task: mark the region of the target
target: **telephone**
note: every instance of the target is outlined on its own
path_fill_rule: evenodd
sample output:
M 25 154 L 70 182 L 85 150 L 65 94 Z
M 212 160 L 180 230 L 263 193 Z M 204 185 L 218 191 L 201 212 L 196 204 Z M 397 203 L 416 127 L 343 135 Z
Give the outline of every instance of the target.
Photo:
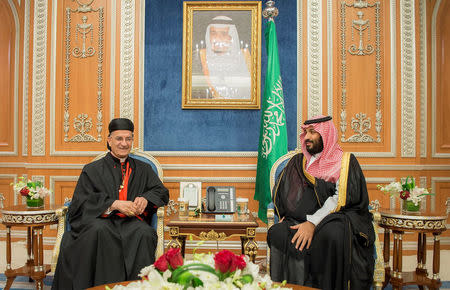
M 236 201 L 235 186 L 209 186 L 206 190 L 206 213 L 234 213 L 236 209 Z

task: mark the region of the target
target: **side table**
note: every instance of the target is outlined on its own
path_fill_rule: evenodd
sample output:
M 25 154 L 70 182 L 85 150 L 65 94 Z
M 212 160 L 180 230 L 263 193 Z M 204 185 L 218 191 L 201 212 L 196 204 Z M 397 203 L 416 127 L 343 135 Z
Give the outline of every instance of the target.
M 5 275 L 7 279 L 5 290 L 10 288 L 16 276 L 28 276 L 34 280 L 36 284 L 36 289 L 43 289 L 43 280 L 51 268 L 50 265 L 44 265 L 43 260 L 43 232 L 44 226 L 58 223 L 58 217 L 57 212 L 63 206 L 57 206 L 53 205 L 35 209 L 29 208 L 25 205 L 17 205 L 15 206 L 7 207 L 1 210 L 2 214 L 2 222 L 6 227 L 6 268 Z M 27 247 L 28 259 L 24 266 L 16 269 L 12 269 L 11 264 L 11 226 L 20 227 L 26 227 L 27 233 Z
M 215 214 L 201 214 L 197 217 L 184 217 L 178 216 L 171 218 L 168 224 L 171 240 L 168 245 L 168 248 L 181 248 L 181 252 L 183 257 L 185 252 L 185 242 L 187 237 L 191 236 L 204 241 L 222 241 L 231 237 L 240 237 L 241 240 L 242 254 L 247 254 L 254 263 L 258 248 L 255 238 L 258 224 L 252 214 L 245 217 L 239 217 L 236 213 L 232 215 L 225 215 L 231 219 L 217 219 Z M 219 217 L 223 215 L 217 215 Z
M 433 211 L 405 212 L 400 209 L 380 209 L 380 213 L 381 217 L 380 226 L 385 229 L 384 236 L 384 245 L 385 281 L 383 285 L 384 288 L 389 281 L 394 289 L 401 289 L 402 285 L 415 284 L 422 290 L 425 285 L 430 289 L 438 289 L 442 284 L 439 277 L 440 263 L 440 246 L 439 235 L 446 230 L 446 225 L 447 215 L 444 213 Z M 418 233 L 417 260 L 417 266 L 415 271 L 411 272 L 402 272 L 402 242 L 405 231 Z M 433 260 L 433 273 L 431 279 L 428 276 L 428 272 L 426 268 L 426 233 L 431 233 L 434 237 Z M 391 273 L 389 261 L 390 255 L 390 234 L 391 230 L 393 234 L 393 268 Z

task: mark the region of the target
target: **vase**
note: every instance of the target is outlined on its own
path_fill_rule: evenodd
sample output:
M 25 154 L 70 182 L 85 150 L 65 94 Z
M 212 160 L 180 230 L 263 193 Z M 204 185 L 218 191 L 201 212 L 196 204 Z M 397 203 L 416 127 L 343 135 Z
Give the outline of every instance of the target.
M 402 207 L 403 211 L 408 212 L 416 212 L 420 211 L 420 201 L 416 206 L 413 201 L 407 200 L 403 200 L 403 204 Z
M 43 207 L 44 203 L 44 202 L 43 198 L 34 199 L 30 198 L 27 198 L 26 203 L 28 208 L 39 208 Z

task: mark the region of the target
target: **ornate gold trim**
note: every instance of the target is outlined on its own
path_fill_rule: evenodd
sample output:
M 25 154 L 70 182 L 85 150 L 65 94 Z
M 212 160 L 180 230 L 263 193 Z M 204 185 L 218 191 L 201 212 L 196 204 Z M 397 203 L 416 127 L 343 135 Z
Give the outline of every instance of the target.
M 199 237 L 201 240 L 212 241 L 222 241 L 226 239 L 227 238 L 226 234 L 222 232 L 220 233 L 218 233 L 213 230 L 212 230 L 208 232 L 201 232 L 199 236 Z
M 338 203 L 336 208 L 334 212 L 335 212 L 339 211 L 341 207 L 345 206 L 346 202 L 347 189 L 348 175 L 349 166 L 350 154 L 349 152 L 344 152 L 341 163 L 341 167 L 339 180 L 338 199 Z
M 51 271 L 55 273 L 58 258 L 60 250 L 60 246 L 63 234 L 64 234 L 66 225 L 66 214 L 68 210 L 68 206 L 63 206 L 63 207 L 56 210 L 55 213 L 58 219 L 58 223 L 56 241 L 53 250 L 51 265 Z
M 310 174 L 306 171 L 306 159 L 304 155 L 303 157 L 302 168 L 305 176 L 315 187 L 315 177 Z
M 380 224 L 381 225 L 396 227 L 403 229 L 407 229 L 436 230 L 442 230 L 442 231 L 446 229 L 446 219 L 436 220 L 409 219 L 407 217 L 403 218 L 395 217 L 389 217 L 382 214 Z
M 191 1 L 183 3 L 183 33 L 182 94 L 182 109 L 260 109 L 260 72 L 261 68 L 260 64 L 261 56 L 261 19 L 262 11 L 261 2 L 257 1 Z M 250 71 L 251 81 L 251 94 L 250 99 L 195 99 L 191 97 L 192 91 L 192 83 L 193 45 L 193 40 L 194 12 L 205 11 L 217 11 L 238 10 L 251 12 L 250 20 L 251 40 L 250 49 L 251 67 Z

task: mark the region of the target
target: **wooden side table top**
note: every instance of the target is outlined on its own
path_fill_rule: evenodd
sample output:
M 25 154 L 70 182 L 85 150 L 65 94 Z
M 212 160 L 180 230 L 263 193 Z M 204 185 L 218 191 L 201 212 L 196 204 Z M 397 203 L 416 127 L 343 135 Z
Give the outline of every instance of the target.
M 191 228 L 208 227 L 235 228 L 239 228 L 258 227 L 258 224 L 253 216 L 254 215 L 247 215 L 243 217 L 239 217 L 236 213 L 232 214 L 201 214 L 197 217 L 191 216 L 184 217 L 180 216 L 173 216 L 167 224 L 168 228 L 174 226 L 185 228 Z M 231 221 L 227 219 L 231 217 Z
M 58 220 L 57 211 L 62 209 L 62 205 L 46 205 L 40 208 L 29 208 L 25 205 L 13 205 L 0 210 L 2 214 L 2 223 L 6 225 L 27 225 L 50 224 L 57 223 Z
M 448 217 L 446 213 L 442 211 L 435 211 L 427 210 L 415 212 L 406 212 L 401 209 L 387 209 L 383 208 L 379 210 L 381 217 L 380 223 L 379 221 L 380 226 L 393 229 L 406 230 L 428 231 L 433 232 L 441 232 L 446 230 L 447 217 Z

